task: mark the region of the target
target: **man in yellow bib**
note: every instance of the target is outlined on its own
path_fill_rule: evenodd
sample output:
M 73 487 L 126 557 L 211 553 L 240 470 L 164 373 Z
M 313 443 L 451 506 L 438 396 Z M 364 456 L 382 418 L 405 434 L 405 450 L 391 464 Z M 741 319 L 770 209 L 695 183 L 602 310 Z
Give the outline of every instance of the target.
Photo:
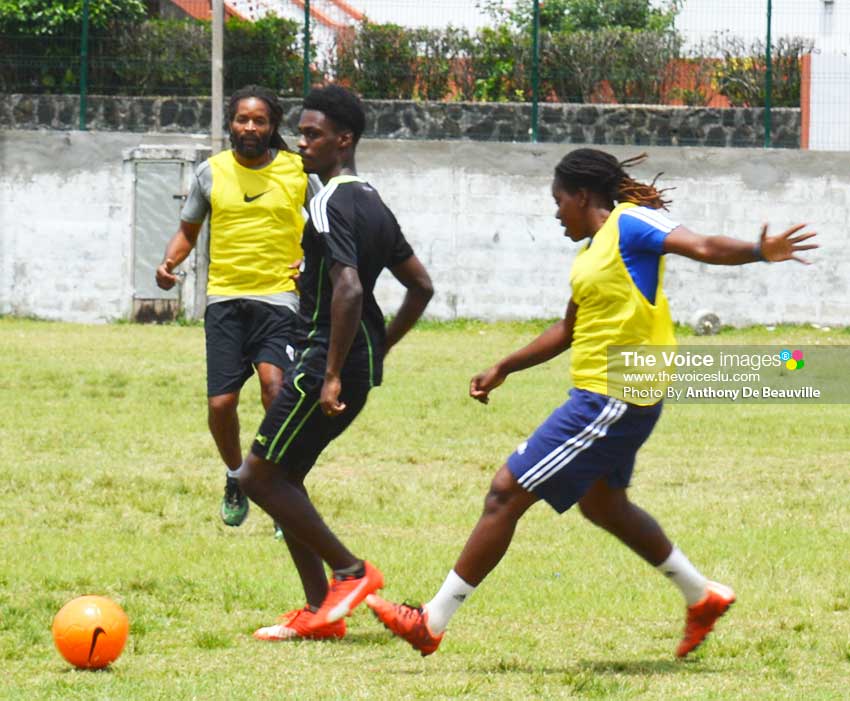
M 309 183 L 298 154 L 290 151 L 277 131 L 284 113 L 272 91 L 252 84 L 233 93 L 227 111 L 232 149 L 216 155 L 200 165 L 182 211 L 179 228 L 166 247 L 164 259 L 156 272 L 157 285 L 168 290 L 178 281 L 173 269 L 185 260 L 195 246 L 205 216 L 210 215 L 210 257 L 205 318 L 209 428 L 228 473 L 220 514 L 225 524 L 239 527 L 248 514 L 248 501 L 229 471 L 238 469 L 243 461 L 237 409 L 241 387 L 257 368 L 263 405 L 267 409 L 277 394 L 293 355 L 291 342 L 298 304 L 295 276 L 302 253 L 300 243 L 304 222 L 302 213 Z

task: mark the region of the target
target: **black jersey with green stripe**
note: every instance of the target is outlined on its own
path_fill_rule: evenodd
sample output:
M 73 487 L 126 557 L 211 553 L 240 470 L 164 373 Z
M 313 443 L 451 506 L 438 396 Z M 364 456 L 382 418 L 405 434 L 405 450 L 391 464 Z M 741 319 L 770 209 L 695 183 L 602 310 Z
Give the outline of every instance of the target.
M 362 312 L 359 329 L 346 359 L 342 373 L 342 381 L 365 383 L 375 386 L 381 383 L 386 334 L 384 316 L 374 296 L 374 286 L 381 272 L 402 262 L 413 254 L 394 216 L 374 188 L 358 177 L 345 175 L 332 178 L 310 202 L 310 216 L 303 233 L 304 267 L 299 280 L 301 296 L 297 332 L 298 346 L 300 350 L 299 370 L 324 376 L 330 332 L 332 287 L 329 272 L 331 265 L 340 264 L 356 268 L 363 288 Z

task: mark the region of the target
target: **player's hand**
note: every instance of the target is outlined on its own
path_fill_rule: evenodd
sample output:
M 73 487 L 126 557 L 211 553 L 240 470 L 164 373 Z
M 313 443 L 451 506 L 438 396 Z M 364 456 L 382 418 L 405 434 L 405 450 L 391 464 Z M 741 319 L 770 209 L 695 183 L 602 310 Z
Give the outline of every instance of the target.
M 174 261 L 167 257 L 160 266 L 156 270 L 156 282 L 159 287 L 164 290 L 169 290 L 176 284 L 178 277 L 172 273 L 174 266 Z
M 293 262 L 293 263 L 288 266 L 289 269 L 294 271 L 291 278 L 295 284 L 297 290 L 300 294 L 300 285 L 299 283 L 301 274 L 302 266 L 304 260 L 303 257 Z
M 769 262 L 780 262 L 788 260 L 795 260 L 806 265 L 811 262 L 795 255 L 797 252 L 810 250 L 818 248 L 818 244 L 812 243 L 806 244 L 802 243 L 816 236 L 816 232 L 805 232 L 801 234 L 796 233 L 805 228 L 805 224 L 796 225 L 776 236 L 767 236 L 768 224 L 762 226 L 760 237 L 760 248 L 762 257 Z
M 341 391 L 341 381 L 339 377 L 331 376 L 326 376 L 320 394 L 320 404 L 322 412 L 329 417 L 337 416 L 346 409 L 346 405 L 339 401 L 339 395 Z
M 476 375 L 470 381 L 469 393 L 471 397 L 482 403 L 487 404 L 489 401 L 489 393 L 494 389 L 501 385 L 506 379 L 506 375 L 500 372 L 497 366 L 493 366 L 487 370 Z

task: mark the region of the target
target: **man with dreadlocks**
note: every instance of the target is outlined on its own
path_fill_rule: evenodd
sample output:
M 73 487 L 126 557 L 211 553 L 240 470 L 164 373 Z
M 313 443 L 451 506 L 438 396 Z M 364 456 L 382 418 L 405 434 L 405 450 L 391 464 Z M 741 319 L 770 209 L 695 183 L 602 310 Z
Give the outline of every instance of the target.
M 546 361 L 571 348 L 572 387 L 568 399 L 508 459 L 492 481 L 483 512 L 451 572 L 434 598 L 422 607 L 395 604 L 372 594 L 366 603 L 390 630 L 427 656 L 437 650 L 451 616 L 500 561 L 512 539 L 517 522 L 530 506 L 542 498 L 561 514 L 577 502 L 584 517 L 609 532 L 671 580 L 681 590 L 687 605 L 685 633 L 676 654 L 685 657 L 707 637 L 717 620 L 736 599 L 730 587 L 707 580 L 669 539 L 654 518 L 629 500 L 627 493 L 637 450 L 649 436 L 661 412 L 661 401 L 625 401 L 623 388 L 608 383 L 607 352 L 608 346 L 675 345 L 669 308 L 662 288 L 663 253 L 675 253 L 706 263 L 736 265 L 765 261 L 800 260 L 795 253 L 817 247 L 803 242 L 815 235 L 795 226 L 777 236 L 768 236 L 765 225 L 757 245 L 723 236 L 700 236 L 657 212 L 668 203 L 654 185 L 636 182 L 625 169 L 644 161 L 645 155 L 619 163 L 613 156 L 595 149 L 580 149 L 567 154 L 556 168 L 552 192 L 565 234 L 575 242 L 586 241 L 573 264 L 570 278 L 572 293 L 565 316 L 524 347 L 472 378 L 469 391 L 472 398 L 487 404 L 491 392 L 505 381 L 508 375 Z
M 257 368 L 263 405 L 267 409 L 280 389 L 292 352 L 291 342 L 298 305 L 296 282 L 297 263 L 302 257 L 300 242 L 304 223 L 303 215 L 308 183 L 299 154 L 290 151 L 278 131 L 284 113 L 272 90 L 251 84 L 232 94 L 227 111 L 232 149 L 221 152 L 199 165 L 181 216 L 179 228 L 168 243 L 162 263 L 155 272 L 158 286 L 168 290 L 178 281 L 173 269 L 184 261 L 195 246 L 205 217 L 210 216 L 209 266 L 205 323 L 209 428 L 227 470 L 237 470 L 243 461 L 237 410 L 241 387 Z M 219 515 L 227 526 L 239 526 L 246 519 L 249 505 L 236 480 L 228 474 Z

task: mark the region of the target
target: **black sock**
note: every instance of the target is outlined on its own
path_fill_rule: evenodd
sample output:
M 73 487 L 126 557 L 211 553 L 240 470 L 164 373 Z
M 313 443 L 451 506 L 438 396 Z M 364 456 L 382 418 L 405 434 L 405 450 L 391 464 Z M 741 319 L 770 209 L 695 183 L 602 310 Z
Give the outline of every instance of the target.
M 351 578 L 362 578 L 365 574 L 365 566 L 362 561 L 358 561 L 356 564 L 344 569 L 334 570 L 334 578 L 339 580 Z

